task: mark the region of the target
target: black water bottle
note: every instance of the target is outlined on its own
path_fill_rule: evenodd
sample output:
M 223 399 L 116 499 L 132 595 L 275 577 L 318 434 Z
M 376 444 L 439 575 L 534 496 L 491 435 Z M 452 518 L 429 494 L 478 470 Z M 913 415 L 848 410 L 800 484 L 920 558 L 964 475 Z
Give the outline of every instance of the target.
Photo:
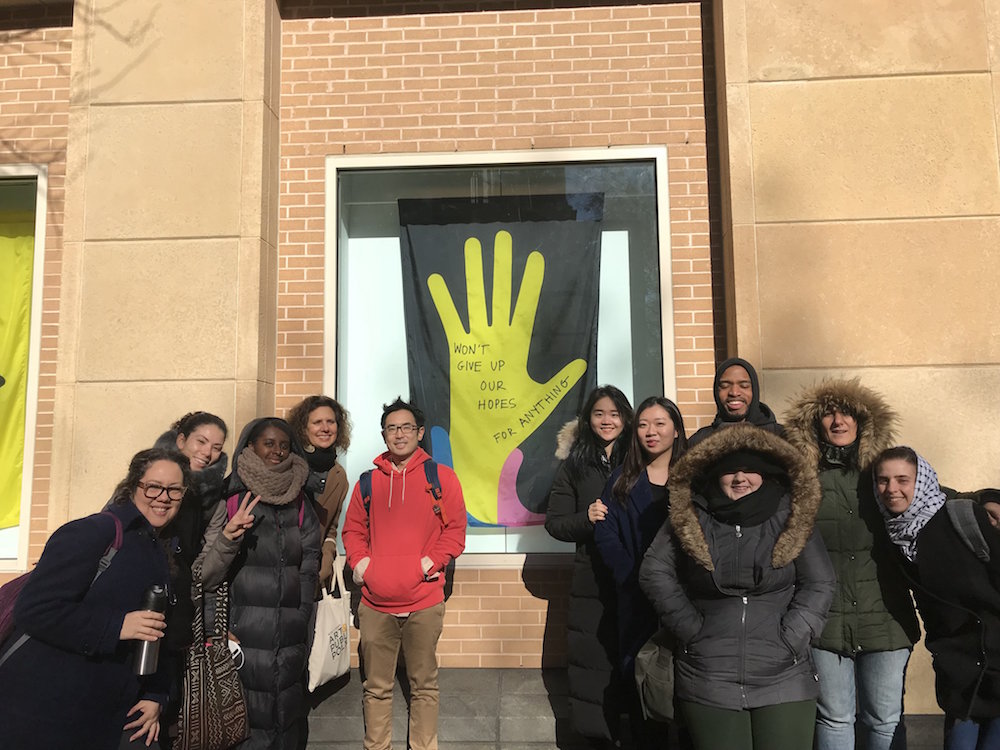
M 136 675 L 148 675 L 153 673 L 157 670 L 160 640 L 152 641 L 139 641 L 135 652 L 134 671 Z M 140 610 L 165 613 L 167 604 L 167 597 L 165 587 L 155 583 L 145 592 Z

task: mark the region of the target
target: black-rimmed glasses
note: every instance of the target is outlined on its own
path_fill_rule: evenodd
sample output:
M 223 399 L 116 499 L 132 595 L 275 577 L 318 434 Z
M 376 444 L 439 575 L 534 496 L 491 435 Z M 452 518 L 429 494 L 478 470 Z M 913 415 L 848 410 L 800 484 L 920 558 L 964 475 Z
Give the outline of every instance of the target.
M 187 487 L 165 487 L 161 485 L 152 483 L 145 483 L 140 481 L 136 485 L 143 490 L 144 495 L 147 499 L 154 500 L 160 497 L 166 491 L 167 498 L 172 502 L 178 502 L 182 500 L 187 490 Z

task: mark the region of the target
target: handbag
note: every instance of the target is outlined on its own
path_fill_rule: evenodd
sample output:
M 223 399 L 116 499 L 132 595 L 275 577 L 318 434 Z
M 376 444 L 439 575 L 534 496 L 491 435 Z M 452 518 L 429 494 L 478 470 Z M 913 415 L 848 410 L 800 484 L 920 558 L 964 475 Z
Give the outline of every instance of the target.
M 660 629 L 640 649 L 635 659 L 635 680 L 644 718 L 662 722 L 671 722 L 674 718 L 674 667 L 672 639 L 665 630 Z
M 329 589 L 324 586 L 323 595 L 317 606 L 314 634 L 308 662 L 308 688 L 311 693 L 318 687 L 347 673 L 350 668 L 350 623 L 351 617 L 350 600 L 345 587 L 343 573 L 345 558 L 341 555 L 334 560 L 335 583 L 339 593 L 338 597 Z
M 214 626 L 209 638 L 205 634 L 205 614 L 202 578 L 200 568 L 193 571 L 192 596 L 195 606 L 193 625 L 194 642 L 188 650 L 183 678 L 182 703 L 179 718 L 179 735 L 175 746 L 181 750 L 226 750 L 248 738 L 250 734 L 249 718 L 242 685 L 228 646 L 228 583 L 223 583 L 216 592 Z

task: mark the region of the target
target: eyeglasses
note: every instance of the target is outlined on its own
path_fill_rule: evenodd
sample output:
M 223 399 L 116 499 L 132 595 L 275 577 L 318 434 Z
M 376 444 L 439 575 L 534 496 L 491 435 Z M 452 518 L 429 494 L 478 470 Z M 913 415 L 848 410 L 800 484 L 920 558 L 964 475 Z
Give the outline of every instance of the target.
M 403 435 L 408 435 L 419 429 L 417 424 L 410 423 L 405 424 L 395 425 L 386 425 L 383 431 L 386 435 L 392 436 L 398 432 Z
M 166 487 L 157 484 L 138 482 L 137 486 L 143 490 L 144 496 L 148 499 L 153 500 L 159 498 L 165 492 L 170 502 L 177 502 L 181 501 L 187 491 L 187 487 Z

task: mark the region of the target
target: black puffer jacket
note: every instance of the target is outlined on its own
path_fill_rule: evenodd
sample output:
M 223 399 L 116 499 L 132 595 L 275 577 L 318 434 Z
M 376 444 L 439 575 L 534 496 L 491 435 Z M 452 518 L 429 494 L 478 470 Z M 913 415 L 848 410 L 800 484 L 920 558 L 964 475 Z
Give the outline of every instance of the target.
M 563 427 L 559 434 L 559 445 L 556 456 L 564 460 L 558 470 L 549 494 L 545 528 L 553 538 L 576 544 L 567 623 L 569 700 L 573 725 L 577 732 L 586 737 L 610 739 L 617 735 L 617 719 L 622 709 L 615 697 L 620 692 L 613 683 L 613 665 L 617 663 L 617 629 L 613 604 L 615 600 L 614 584 L 609 569 L 602 564 L 594 542 L 594 524 L 588 519 L 588 507 L 602 495 L 611 467 L 589 465 L 576 472 L 572 471 L 566 459 L 576 434 L 576 421 Z
M 246 693 L 252 733 L 250 739 L 240 745 L 240 750 L 292 750 L 300 746 L 302 723 L 307 708 L 305 678 L 312 633 L 310 627 L 317 584 L 320 550 L 320 530 L 317 518 L 303 491 L 296 500 L 284 505 L 269 505 L 261 501 L 254 509 L 255 524 L 240 540 L 230 541 L 220 532 L 228 519 L 224 500 L 220 503 L 207 535 L 202 574 L 208 588 L 226 577 L 230 582 L 230 629 L 240 641 L 246 661 L 239 674 Z M 233 470 L 228 482 L 229 492 L 241 498 L 245 488 L 237 473 L 239 457 L 256 420 L 245 427 L 234 455 Z
M 947 714 L 963 719 L 970 717 L 980 719 L 1000 717 L 1000 536 L 990 523 L 985 510 L 975 505 L 975 518 L 988 545 L 991 559 L 987 562 L 980 561 L 957 534 L 946 507 L 941 507 L 918 534 L 916 564 L 910 563 L 899 553 L 898 559 L 911 583 L 913 591 L 926 631 L 926 646 L 932 654 L 938 704 Z
M 804 391 L 789 408 L 785 427 L 787 439 L 806 456 L 806 460 L 819 467 L 823 500 L 815 521 L 837 573 L 837 588 L 825 630 L 814 646 L 852 657 L 863 652 L 908 648 L 921 637 L 908 587 L 896 563 L 896 551 L 886 535 L 884 522 L 875 501 L 870 469 L 872 461 L 885 449 L 893 445 L 896 416 L 880 396 L 855 379 L 825 381 Z M 839 451 L 820 440 L 820 419 L 833 408 L 852 415 L 858 424 L 858 438 L 851 449 Z
M 734 425 L 708 438 L 685 455 L 674 468 L 670 481 L 671 503 L 669 518 L 645 555 L 638 580 L 666 627 L 681 644 L 676 655 L 676 696 L 682 700 L 725 709 L 736 710 L 811 699 L 817 695 L 817 683 L 810 657 L 810 641 L 821 632 L 835 587 L 833 569 L 813 522 L 821 498 L 815 470 L 785 441 L 761 429 L 746 425 Z M 761 452 L 786 469 L 791 488 L 770 518 L 757 526 L 729 526 L 710 515 L 703 498 L 692 493 L 692 485 L 700 488 L 711 467 L 721 457 L 738 449 Z

